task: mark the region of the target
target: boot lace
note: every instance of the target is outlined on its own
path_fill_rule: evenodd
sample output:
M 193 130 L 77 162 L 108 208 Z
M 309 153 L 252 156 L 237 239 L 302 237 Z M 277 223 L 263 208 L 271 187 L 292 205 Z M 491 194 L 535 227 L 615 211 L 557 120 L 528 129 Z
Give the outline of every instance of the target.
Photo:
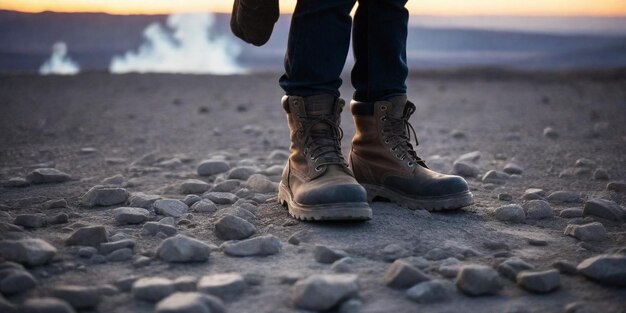
M 380 120 L 383 121 L 382 133 L 384 142 L 389 145 L 392 153 L 400 160 L 407 160 L 407 164 L 410 168 L 417 164 L 423 167 L 427 167 L 424 160 L 420 158 L 411 142 L 411 138 L 414 138 L 416 148 L 419 144 L 415 131 L 409 120 L 410 117 L 414 112 L 416 108 L 411 102 L 407 102 L 407 110 L 400 119 L 389 115 L 383 115 Z
M 347 164 L 341 151 L 341 141 L 343 137 L 343 132 L 335 115 L 320 115 L 318 116 L 310 116 L 304 117 L 298 116 L 302 126 L 300 130 L 300 135 L 304 137 L 303 150 L 305 156 L 310 158 L 314 162 L 316 171 L 321 171 L 323 166 L 332 164 L 347 167 Z M 329 126 L 328 128 L 313 128 L 319 124 L 325 124 Z

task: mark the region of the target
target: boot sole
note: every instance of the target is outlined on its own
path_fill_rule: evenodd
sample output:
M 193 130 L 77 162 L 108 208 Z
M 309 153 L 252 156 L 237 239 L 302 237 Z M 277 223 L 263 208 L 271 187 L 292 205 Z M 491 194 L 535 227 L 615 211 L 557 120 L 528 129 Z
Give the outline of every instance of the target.
M 372 217 L 372 211 L 367 202 L 334 203 L 330 204 L 308 205 L 299 204 L 294 201 L 288 189 L 281 183 L 279 186 L 278 197 L 277 197 L 279 204 L 287 207 L 290 215 L 297 220 L 308 221 L 350 221 L 348 220 L 359 221 L 370 220 Z
M 377 185 L 367 184 L 361 184 L 366 189 L 369 203 L 376 197 L 380 197 L 385 198 L 393 202 L 402 207 L 414 210 L 421 209 L 429 211 L 447 211 L 456 210 L 473 204 L 473 194 L 469 191 L 445 196 L 435 197 L 411 197 L 407 195 L 396 192 L 388 188 Z

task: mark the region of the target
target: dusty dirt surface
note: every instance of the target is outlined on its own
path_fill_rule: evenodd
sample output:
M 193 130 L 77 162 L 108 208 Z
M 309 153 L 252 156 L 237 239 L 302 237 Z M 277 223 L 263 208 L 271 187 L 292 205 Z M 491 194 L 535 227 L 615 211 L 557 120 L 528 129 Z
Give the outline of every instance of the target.
M 404 290 L 385 287 L 382 280 L 392 261 L 402 258 L 431 277 L 454 281 L 454 273 L 446 275 L 440 265 L 481 264 L 495 268 L 509 257 L 518 257 L 540 269 L 551 269 L 556 261 L 567 260 L 574 264 L 603 253 L 625 253 L 626 223 L 592 216 L 562 218 L 559 213 L 566 208 L 582 208 L 588 199 L 605 198 L 625 206 L 626 193 L 606 189 L 608 182 L 626 180 L 626 72 L 555 73 L 513 73 L 502 71 L 414 72 L 408 81 L 409 97 L 418 107 L 411 120 L 419 137 L 418 153 L 434 168 L 451 173 L 453 161 L 466 152 L 481 151 L 475 162 L 480 174 L 467 178 L 476 204 L 449 214 L 411 211 L 383 201 L 372 203 L 373 220 L 356 223 L 325 223 L 297 222 L 276 202 L 275 193 L 254 196 L 256 235 L 274 234 L 281 242 L 281 252 L 270 256 L 232 257 L 214 247 L 206 263 L 167 263 L 154 256 L 164 236 L 142 235 L 142 225 L 117 225 L 111 211 L 126 204 L 90 208 L 80 204 L 80 199 L 91 187 L 118 173 L 125 177 L 124 189 L 178 200 L 185 197 L 176 187 L 186 179 L 201 179 L 214 186 L 225 174 L 203 177 L 196 173 L 197 164 L 211 156 L 222 155 L 232 167 L 252 166 L 276 183 L 279 177 L 264 170 L 284 163 L 284 158 L 268 159 L 273 150 L 287 151 L 289 142 L 286 120 L 278 101 L 283 94 L 277 85 L 278 73 L 243 76 L 149 75 L 117 75 L 89 73 L 66 77 L 20 74 L 0 76 L 0 180 L 23 177 L 38 167 L 54 167 L 72 176 L 68 182 L 0 188 L 2 239 L 41 238 L 59 250 L 49 264 L 26 268 L 37 280 L 37 285 L 21 293 L 3 295 L 15 306 L 30 298 L 45 295 L 59 283 L 86 286 L 119 286 L 119 280 L 130 277 L 163 277 L 172 279 L 185 275 L 198 277 L 218 273 L 241 273 L 248 283 L 241 293 L 224 299 L 228 312 L 292 312 L 291 290 L 294 280 L 318 273 L 335 273 L 330 264 L 317 263 L 313 255 L 314 244 L 344 250 L 354 261 L 348 269 L 358 276 L 361 312 L 566 312 L 580 312 L 584 306 L 594 312 L 626 312 L 626 289 L 591 281 L 579 274 L 560 274 L 560 289 L 544 294 L 531 293 L 502 276 L 503 288 L 494 295 L 471 297 L 455 289 L 445 301 L 423 305 L 408 298 Z M 133 259 L 117 262 L 78 256 L 76 246 L 66 246 L 63 241 L 75 230 L 88 225 L 105 225 L 110 237 L 135 240 Z M 579 193 L 580 200 L 567 203 L 549 199 L 553 213 L 546 218 L 513 223 L 495 219 L 494 209 L 507 204 L 525 204 L 524 193 L 527 188 L 543 188 L 545 197 L 558 190 Z M 220 204 L 217 213 L 195 212 L 177 219 L 177 232 L 219 246 L 224 242 L 214 234 L 216 219 L 232 204 Z M 134 299 L 131 292 L 107 288 L 98 305 L 85 311 L 110 312 L 153 312 L 154 303 Z M 63 212 L 69 214 L 69 222 L 36 228 L 9 227 L 19 214 L 40 213 L 50 216 Z M 601 241 L 587 242 L 563 234 L 567 224 L 582 224 L 595 221 L 603 223 L 608 236 Z M 483 182 L 481 178 L 489 169 L 501 171 L 510 161 L 522 166 L 523 173 L 509 177 L 501 184 Z M 342 118 L 346 155 L 354 128 L 347 107 Z M 44 209 L 42 202 L 65 198 L 68 207 Z M 140 167 L 131 164 L 149 152 L 157 157 Z M 141 255 L 152 258 L 147 266 L 132 265 Z M 593 179 L 597 168 L 606 170 L 609 179 Z M 287 241 L 297 231 L 301 242 L 297 246 Z M 544 128 L 551 127 L 558 136 L 544 135 Z M 352 90 L 345 86 L 341 91 L 348 99 Z M 151 214 L 148 221 L 159 221 L 163 216 Z

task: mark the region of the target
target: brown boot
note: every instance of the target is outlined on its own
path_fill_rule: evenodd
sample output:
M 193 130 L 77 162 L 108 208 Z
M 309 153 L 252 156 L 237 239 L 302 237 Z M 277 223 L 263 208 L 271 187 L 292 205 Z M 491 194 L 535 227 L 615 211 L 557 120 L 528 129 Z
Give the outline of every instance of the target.
M 345 102 L 331 95 L 324 94 L 309 97 L 285 96 L 282 100 L 282 104 L 287 114 L 291 140 L 290 156 L 283 172 L 281 181 L 279 185 L 278 202 L 288 206 L 289 213 L 295 218 L 302 220 L 366 220 L 372 218 L 372 212 L 367 202 L 366 191 L 355 179 L 353 174 L 347 165 L 342 154 L 340 141 L 343 134 L 340 126 L 340 114 Z
M 419 158 L 410 143 L 411 135 L 410 131 L 415 135 L 413 128 L 409 123 L 409 118 L 415 110 L 414 104 L 408 102 L 406 96 L 398 96 L 385 101 L 370 103 L 353 101 L 351 107 L 356 127 L 356 133 L 352 141 L 352 147 L 350 155 L 350 167 L 353 171 L 358 182 L 365 187 L 370 201 L 376 196 L 384 198 L 411 209 L 444 210 L 456 209 L 473 204 L 473 195 L 469 192 L 467 183 L 462 177 L 442 174 L 428 169 L 424 161 Z

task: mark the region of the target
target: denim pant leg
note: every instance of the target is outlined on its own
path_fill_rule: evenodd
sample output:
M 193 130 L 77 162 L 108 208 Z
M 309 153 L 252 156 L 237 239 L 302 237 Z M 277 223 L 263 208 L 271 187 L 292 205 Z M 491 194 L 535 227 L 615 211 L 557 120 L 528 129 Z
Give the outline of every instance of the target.
M 357 0 L 298 0 L 292 19 L 289 33 L 288 46 L 285 58 L 285 73 L 280 79 L 280 85 L 288 95 L 307 96 L 324 93 L 328 93 L 339 97 L 339 88 L 342 83 L 340 76 L 346 60 L 349 49 L 352 20 L 350 13 Z
M 353 47 L 355 59 L 355 64 L 351 74 L 352 83 L 355 89 L 354 99 L 358 101 L 370 102 L 384 99 L 394 95 L 406 94 L 406 80 L 408 73 L 406 50 L 407 31 L 409 14 L 405 6 L 407 0 L 360 0 L 354 19 L 353 34 Z

